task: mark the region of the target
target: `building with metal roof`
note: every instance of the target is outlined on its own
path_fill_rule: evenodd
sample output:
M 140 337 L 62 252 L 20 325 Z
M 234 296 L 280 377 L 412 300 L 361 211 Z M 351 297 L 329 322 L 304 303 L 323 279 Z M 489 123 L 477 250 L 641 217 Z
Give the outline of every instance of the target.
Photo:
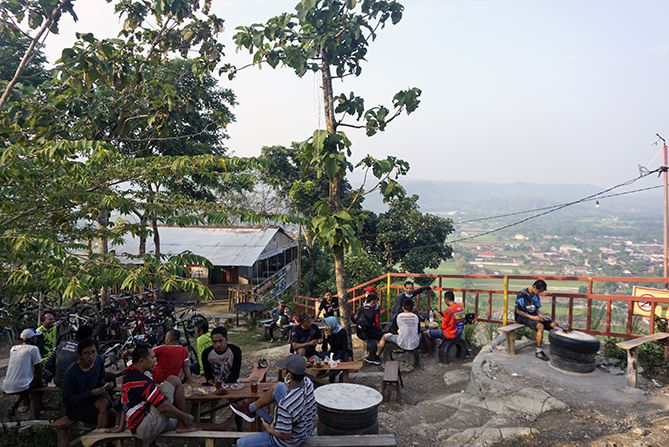
M 208 284 L 226 284 L 255 285 L 262 282 L 283 270 L 294 270 L 297 253 L 297 239 L 280 227 L 183 227 L 159 226 L 160 245 L 161 253 L 168 255 L 175 255 L 188 251 L 207 258 L 214 267 L 211 271 L 203 266 L 189 266 L 192 277 L 197 278 Z M 123 254 L 137 254 L 139 250 L 139 237 L 126 235 L 123 244 L 113 248 L 119 257 L 127 262 L 135 262 Z M 152 237 L 146 239 L 146 252 L 150 253 L 156 251 Z

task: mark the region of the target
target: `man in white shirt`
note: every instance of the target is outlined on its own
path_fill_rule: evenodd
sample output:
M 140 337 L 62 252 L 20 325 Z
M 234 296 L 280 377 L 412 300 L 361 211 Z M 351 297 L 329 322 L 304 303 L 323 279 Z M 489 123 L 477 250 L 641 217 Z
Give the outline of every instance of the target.
M 421 337 L 420 324 L 420 318 L 413 312 L 414 302 L 410 299 L 406 299 L 402 305 L 402 311 L 396 317 L 395 321 L 398 328 L 398 334 L 394 334 L 388 333 L 384 335 L 380 341 L 375 355 L 371 353 L 368 357 L 365 357 L 364 361 L 373 364 L 381 365 L 381 354 L 383 350 L 388 342 L 396 344 L 402 349 L 407 351 L 411 351 L 419 347 Z
M 30 329 L 24 329 L 20 335 L 22 343 L 11 348 L 9 361 L 5 378 L 3 384 L 3 389 L 6 394 L 19 394 L 18 400 L 9 410 L 10 416 L 13 417 L 20 403 L 28 399 L 28 390 L 42 385 L 41 372 L 41 366 L 42 358 L 36 345 L 37 337 L 40 333 Z

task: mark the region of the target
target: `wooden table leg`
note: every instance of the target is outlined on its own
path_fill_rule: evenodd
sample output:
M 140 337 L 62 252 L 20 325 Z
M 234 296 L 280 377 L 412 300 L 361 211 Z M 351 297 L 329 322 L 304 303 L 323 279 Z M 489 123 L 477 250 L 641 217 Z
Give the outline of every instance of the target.
M 201 422 L 200 421 L 201 407 L 201 403 L 198 401 L 193 401 L 192 404 L 192 413 L 194 417 L 194 421 L 197 423 Z
M 349 383 L 350 379 L 349 378 L 349 371 L 347 370 L 345 370 L 342 372 L 343 376 L 343 382 L 345 383 Z
M 42 393 L 38 392 L 33 392 L 28 394 L 29 399 L 29 403 L 31 418 L 35 420 L 39 419 Z
M 515 345 L 516 335 L 515 331 L 511 331 L 506 334 L 507 338 L 507 344 L 508 352 L 511 356 L 516 354 L 515 349 Z

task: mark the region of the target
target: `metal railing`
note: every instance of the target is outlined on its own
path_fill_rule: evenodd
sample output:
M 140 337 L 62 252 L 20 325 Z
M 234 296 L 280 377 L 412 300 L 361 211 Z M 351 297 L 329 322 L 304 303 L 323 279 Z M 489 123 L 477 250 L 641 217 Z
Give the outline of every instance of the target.
M 400 293 L 407 278 L 431 280 L 432 291 L 415 297 L 417 311 L 444 310 L 443 292 L 448 290 L 453 291 L 458 301 L 481 322 L 504 325 L 513 320 L 516 293 L 523 288 L 530 286 L 536 279 L 544 279 L 548 284 L 548 291 L 542 296 L 543 312 L 553 319 L 576 329 L 596 335 L 624 338 L 632 338 L 651 334 L 655 331 L 654 317 L 659 306 L 669 309 L 669 298 L 620 294 L 595 293 L 596 285 L 610 283 L 622 283 L 623 287 L 630 290 L 632 286 L 651 285 L 663 286 L 669 282 L 669 278 L 647 277 L 594 277 L 560 276 L 496 275 L 440 275 L 389 273 L 348 289 L 347 300 L 351 304 L 353 314 L 363 304 L 364 288 L 370 285 L 376 285 L 381 303 L 382 314 L 387 318 L 395 296 Z M 297 296 L 296 301 L 296 311 L 317 314 L 319 298 Z M 567 288 L 572 288 L 586 289 L 577 293 L 558 291 Z M 487 283 L 485 287 L 467 284 L 483 280 Z M 639 313 L 640 305 L 649 310 Z

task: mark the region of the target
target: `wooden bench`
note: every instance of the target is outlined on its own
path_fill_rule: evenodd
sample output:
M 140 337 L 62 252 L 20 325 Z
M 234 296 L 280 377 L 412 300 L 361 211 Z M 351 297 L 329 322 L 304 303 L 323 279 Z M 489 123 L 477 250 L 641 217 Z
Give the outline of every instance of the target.
M 641 337 L 626 341 L 617 343 L 618 347 L 627 351 L 627 382 L 630 387 L 636 388 L 637 384 L 638 362 L 638 355 L 637 348 L 645 343 L 661 341 L 665 342 L 669 341 L 669 333 L 660 332 L 649 336 Z
M 29 397 L 30 413 L 32 419 L 39 419 L 40 413 L 41 412 L 42 394 L 46 392 L 61 392 L 61 388 L 54 386 L 47 386 L 43 387 L 40 387 L 28 390 Z
M 516 355 L 516 348 L 515 344 L 516 338 L 516 331 L 527 326 L 519 323 L 514 323 L 508 325 L 497 328 L 497 332 L 501 334 L 505 335 L 507 344 L 507 350 L 510 355 Z M 527 345 L 523 345 L 522 347 L 528 346 L 533 343 L 528 343 Z
M 395 387 L 397 401 L 401 403 L 401 394 L 400 387 L 403 388 L 403 384 L 398 361 L 386 361 L 384 367 L 384 372 L 382 382 L 382 395 L 384 400 L 389 401 L 392 394 L 392 387 Z
M 382 435 L 361 435 L 339 436 L 315 436 L 310 438 L 301 445 L 304 447 L 393 447 L 397 445 L 394 434 L 384 434 Z M 177 438 L 188 439 L 203 439 L 205 447 L 214 447 L 215 439 L 220 439 L 235 440 L 253 434 L 248 432 L 235 432 L 202 430 L 188 433 L 178 433 L 171 431 L 161 434 L 159 438 L 166 439 L 173 439 Z M 94 430 L 88 434 L 81 437 L 80 441 L 83 447 L 91 447 L 99 442 L 116 440 L 133 439 L 133 435 L 127 430 L 120 433 L 108 433 L 103 430 Z

